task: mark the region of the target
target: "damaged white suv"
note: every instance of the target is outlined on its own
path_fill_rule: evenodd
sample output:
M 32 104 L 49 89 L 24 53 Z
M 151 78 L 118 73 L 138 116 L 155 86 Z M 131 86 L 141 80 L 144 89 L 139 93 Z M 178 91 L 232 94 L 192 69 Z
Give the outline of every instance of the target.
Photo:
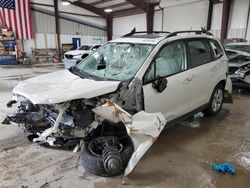
M 13 99 L 7 104 L 10 108 L 15 103 L 19 103 L 16 112 L 7 116 L 3 123 L 7 124 L 12 122 L 17 124 L 27 132 L 29 139 L 40 144 L 53 147 L 66 147 L 75 146 L 81 142 L 81 162 L 88 171 L 101 176 L 112 176 L 125 172 L 127 176 L 133 169 L 143 155 L 150 147 L 157 138 L 164 127 L 189 117 L 200 111 L 204 111 L 207 115 L 216 115 L 221 109 L 223 102 L 232 102 L 231 93 L 232 88 L 231 81 L 227 76 L 228 60 L 224 50 L 218 39 L 205 31 L 185 31 L 170 33 L 153 32 L 149 34 L 133 31 L 123 37 L 109 42 L 98 49 L 77 65 L 68 70 L 64 70 L 29 79 L 19 83 L 13 90 Z

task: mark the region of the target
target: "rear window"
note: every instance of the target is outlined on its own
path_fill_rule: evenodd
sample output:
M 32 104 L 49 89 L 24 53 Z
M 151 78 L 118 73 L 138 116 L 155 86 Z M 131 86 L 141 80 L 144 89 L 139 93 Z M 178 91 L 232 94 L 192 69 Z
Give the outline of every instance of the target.
M 250 53 L 250 45 L 226 45 L 226 48 L 229 49 L 240 51 L 241 51 L 245 52 Z
M 221 47 L 217 41 L 211 40 L 210 39 L 210 43 L 214 53 L 216 59 L 218 59 L 224 55 L 224 53 Z

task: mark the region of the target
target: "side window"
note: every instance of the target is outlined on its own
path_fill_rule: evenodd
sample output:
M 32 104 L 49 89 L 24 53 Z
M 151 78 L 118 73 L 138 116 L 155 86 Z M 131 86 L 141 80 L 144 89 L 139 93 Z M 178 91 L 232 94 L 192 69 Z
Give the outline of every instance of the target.
M 215 57 L 215 59 L 218 59 L 224 55 L 224 53 L 222 49 L 218 43 L 217 41 L 210 40 L 210 43 L 214 53 Z
M 186 52 L 185 47 L 185 43 L 182 41 L 177 41 L 170 43 L 165 46 L 161 48 L 158 54 L 154 59 L 153 63 L 150 66 L 144 77 L 144 83 L 147 83 L 153 80 L 158 77 L 166 77 L 183 71 L 187 69 Z
M 196 40 L 191 40 L 187 42 L 189 49 L 189 63 L 188 61 L 189 68 L 193 68 L 207 63 L 211 61 L 212 61 L 212 53 L 210 52 L 210 48 L 208 43 L 206 40 L 202 39 L 203 40 L 198 39 Z

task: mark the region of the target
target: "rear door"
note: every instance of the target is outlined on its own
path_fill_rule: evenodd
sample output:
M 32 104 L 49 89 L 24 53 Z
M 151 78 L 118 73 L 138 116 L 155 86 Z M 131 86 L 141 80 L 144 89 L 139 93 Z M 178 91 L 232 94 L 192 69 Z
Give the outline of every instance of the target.
M 205 104 L 208 103 L 212 93 L 214 86 L 214 72 L 216 72 L 215 64 L 213 56 L 213 52 L 210 45 L 208 40 L 204 38 L 192 38 L 194 39 L 189 39 L 187 40 L 188 62 L 188 68 L 192 77 L 192 84 L 190 85 L 192 89 L 190 93 L 193 97 L 192 101 L 193 109 L 200 107 Z

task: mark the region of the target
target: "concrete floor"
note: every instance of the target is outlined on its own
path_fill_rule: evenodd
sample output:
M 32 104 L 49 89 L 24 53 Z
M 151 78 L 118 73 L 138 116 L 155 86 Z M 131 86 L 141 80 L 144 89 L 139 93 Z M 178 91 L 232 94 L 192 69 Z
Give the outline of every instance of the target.
M 88 173 L 78 164 L 78 160 L 79 154 L 74 154 L 70 151 L 64 151 L 47 149 L 34 144 L 30 144 L 25 138 L 21 130 L 15 126 L 0 125 L 0 187 L 20 187 L 24 188 L 29 187 L 94 187 L 98 188 L 113 187 L 162 187 L 181 188 L 185 187 L 189 188 L 210 188 L 214 187 L 219 188 L 223 187 L 228 188 L 248 188 L 250 185 L 250 117 L 249 113 L 250 105 L 250 97 L 246 95 L 234 95 L 234 104 L 225 104 L 219 116 L 209 118 L 205 117 L 201 119 L 200 126 L 194 128 L 181 124 L 171 128 L 164 132 L 144 156 L 135 169 L 126 181 L 126 186 L 122 185 L 122 176 L 107 178 L 98 177 Z M 10 66 L 0 66 L 0 122 L 4 118 L 5 114 L 13 110 L 6 108 L 6 103 L 10 98 L 12 88 L 21 80 L 26 79 L 41 74 L 54 71 L 63 68 L 59 66 L 24 67 Z M 217 173 L 211 169 L 210 164 L 212 161 L 219 163 L 226 162 L 231 162 L 236 168 L 238 172 L 234 175 Z

